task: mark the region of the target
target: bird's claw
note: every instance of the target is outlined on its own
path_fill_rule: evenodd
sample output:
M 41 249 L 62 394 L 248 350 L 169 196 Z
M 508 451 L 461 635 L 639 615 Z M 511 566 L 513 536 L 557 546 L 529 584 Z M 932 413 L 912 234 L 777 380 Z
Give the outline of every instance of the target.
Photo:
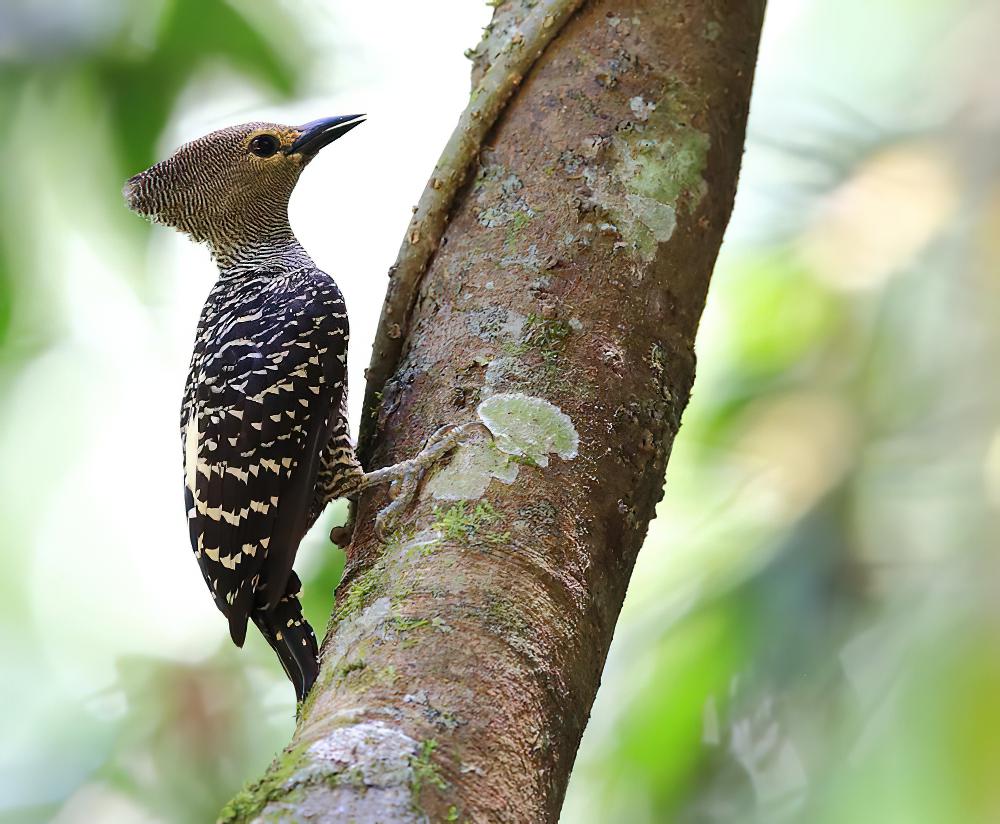
M 344 549 L 349 546 L 353 538 L 354 526 L 353 521 L 347 524 L 331 528 L 330 537 L 331 542 L 342 549 Z
M 391 502 L 376 514 L 375 529 L 377 537 L 383 539 L 387 536 L 398 513 L 406 509 L 414 496 L 424 472 L 424 468 L 420 468 L 416 471 L 408 472 L 391 484 L 390 489 Z M 395 494 L 391 493 L 395 487 Z
M 492 434 L 486 426 L 478 421 L 461 424 L 448 424 L 441 427 L 432 434 L 421 451 L 413 458 L 392 467 L 396 472 L 391 481 L 389 491 L 391 502 L 377 514 L 375 522 L 376 535 L 381 539 L 385 538 L 398 514 L 408 508 L 417 491 L 420 482 L 428 469 L 459 445 L 465 444 L 472 433 L 479 432 L 492 439 Z

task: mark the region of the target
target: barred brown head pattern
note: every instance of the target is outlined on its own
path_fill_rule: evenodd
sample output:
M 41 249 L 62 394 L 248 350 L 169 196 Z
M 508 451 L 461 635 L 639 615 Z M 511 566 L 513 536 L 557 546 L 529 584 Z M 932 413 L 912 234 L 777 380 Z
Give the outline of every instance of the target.
M 287 152 L 301 133 L 298 129 L 278 124 L 255 122 L 218 130 L 181 146 L 173 155 L 129 179 L 122 191 L 129 208 L 155 222 L 173 227 L 210 246 L 215 254 L 223 261 L 237 249 L 284 242 L 292 238 L 287 211 L 289 199 L 302 170 L 313 155 Z M 257 138 L 276 141 L 277 149 L 267 157 L 253 151 Z

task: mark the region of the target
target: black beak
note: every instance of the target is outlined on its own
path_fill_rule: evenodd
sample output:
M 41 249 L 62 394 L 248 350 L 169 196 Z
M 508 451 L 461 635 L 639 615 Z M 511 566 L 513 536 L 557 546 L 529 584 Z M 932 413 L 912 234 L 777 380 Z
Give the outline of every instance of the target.
M 346 115 L 315 120 L 298 128 L 300 135 L 287 150 L 287 154 L 302 154 L 308 156 L 315 155 L 319 150 L 333 142 L 357 126 L 364 122 L 364 115 Z

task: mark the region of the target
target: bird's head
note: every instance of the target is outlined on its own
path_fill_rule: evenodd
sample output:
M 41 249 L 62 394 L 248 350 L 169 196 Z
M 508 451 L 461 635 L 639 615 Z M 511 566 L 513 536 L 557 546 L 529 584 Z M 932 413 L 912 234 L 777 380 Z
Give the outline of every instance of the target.
M 127 180 L 122 193 L 129 208 L 154 222 L 174 227 L 200 242 L 207 242 L 217 254 L 224 255 L 243 244 L 260 244 L 290 232 L 287 209 L 289 198 L 303 168 L 322 149 L 364 121 L 361 114 L 320 119 L 298 127 L 256 122 L 218 130 L 181 146 L 173 155 Z

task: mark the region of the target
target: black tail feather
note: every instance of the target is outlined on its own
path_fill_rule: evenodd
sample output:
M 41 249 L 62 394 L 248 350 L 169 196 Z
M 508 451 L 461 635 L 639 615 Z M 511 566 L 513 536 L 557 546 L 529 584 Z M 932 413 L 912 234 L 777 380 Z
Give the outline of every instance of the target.
M 285 593 L 272 610 L 258 609 L 250 614 L 254 622 L 277 655 L 289 679 L 295 688 L 297 701 L 303 701 L 317 678 L 319 670 L 319 651 L 315 633 L 303 615 L 299 598 L 301 584 L 294 571 L 290 576 Z

